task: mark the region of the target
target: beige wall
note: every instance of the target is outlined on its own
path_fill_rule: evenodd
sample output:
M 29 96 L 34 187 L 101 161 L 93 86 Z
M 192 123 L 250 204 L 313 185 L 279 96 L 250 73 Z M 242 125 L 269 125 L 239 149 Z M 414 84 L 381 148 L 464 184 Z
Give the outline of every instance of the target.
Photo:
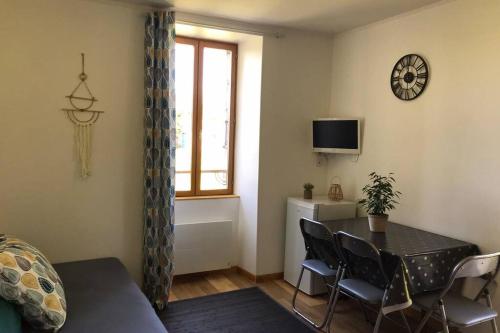
M 329 162 L 329 176 L 341 175 L 345 195 L 357 199 L 370 171 L 395 172 L 399 188 L 403 193 L 401 204 L 391 215 L 392 220 L 479 244 L 484 251 L 500 251 L 500 204 L 500 158 L 498 146 L 500 139 L 500 113 L 498 95 L 500 68 L 498 64 L 500 52 L 500 2 L 492 0 L 461 0 L 442 3 L 433 7 L 339 35 L 333 40 L 333 54 L 331 115 L 364 117 L 363 151 L 357 163 L 353 163 L 350 156 L 332 156 Z M 395 62 L 406 53 L 417 53 L 423 55 L 430 66 L 430 82 L 422 96 L 411 102 L 402 102 L 392 94 L 389 84 L 390 73 Z
M 142 177 L 143 97 L 136 92 L 143 90 L 143 43 L 144 7 L 106 1 L 62 0 L 40 1 L 19 0 L 15 1 L 0 0 L 2 8 L 0 15 L 1 65 L 0 101 L 0 232 L 16 235 L 35 244 L 55 262 L 115 255 L 124 261 L 136 279 L 140 281 L 142 242 Z M 328 38 L 294 31 L 287 32 L 284 38 L 277 39 L 266 32 L 264 38 L 261 109 L 264 116 L 259 120 L 263 131 L 259 140 L 265 145 L 256 159 L 261 173 L 258 183 L 254 176 L 246 184 L 258 190 L 258 226 L 249 224 L 252 233 L 239 236 L 246 239 L 247 247 L 240 255 L 241 262 L 248 262 L 249 270 L 262 274 L 282 271 L 283 245 L 286 196 L 300 194 L 304 181 L 311 181 L 317 185 L 317 193 L 324 192 L 325 169 L 316 167 L 310 148 L 309 120 L 328 111 L 331 52 Z M 84 182 L 78 178 L 73 143 L 73 126 L 59 109 L 68 105 L 65 97 L 77 83 L 77 75 L 80 70 L 79 53 L 86 52 L 90 87 L 99 99 L 98 107 L 106 111 L 95 127 L 92 152 L 93 175 Z M 249 197 L 249 211 L 255 210 L 257 192 Z M 278 31 L 271 27 L 263 27 L 263 31 Z M 259 261 L 253 268 L 252 257 Z M 239 177 L 248 172 L 241 168 Z M 261 27 L 242 25 L 251 29 Z
M 496 99 L 500 37 L 500 4 L 492 0 L 478 2 L 459 0 L 441 4 L 336 36 L 333 41 L 324 36 L 285 30 L 283 39 L 264 34 L 258 193 L 257 257 L 256 274 L 282 272 L 286 196 L 301 194 L 303 182 L 310 181 L 316 185 L 315 193 L 325 193 L 327 181 L 333 175 L 341 175 L 346 197 L 357 198 L 370 170 L 396 172 L 399 187 L 404 194 L 402 204 L 392 214 L 393 220 L 479 243 L 486 252 L 498 248 L 496 237 L 500 228 L 496 222 L 500 212 L 496 200 L 500 194 L 497 151 L 499 114 Z M 56 262 L 105 256 L 117 256 L 123 260 L 136 278 L 140 278 L 142 226 L 142 101 L 143 77 L 143 7 L 79 0 L 17 1 L 1 0 L 0 37 L 2 43 L 0 93 L 0 230 L 31 241 Z M 92 163 L 94 175 L 84 182 L 78 179 L 73 148 L 73 127 L 59 109 L 67 104 L 64 96 L 74 87 L 79 69 L 79 54 L 86 51 L 90 86 L 100 101 L 98 106 L 107 112 L 95 127 Z M 316 166 L 316 158 L 311 151 L 310 120 L 328 114 L 363 117 L 365 121 L 363 153 L 356 164 L 347 156 L 331 156 L 328 169 Z M 397 59 L 408 52 L 418 52 L 429 60 L 432 80 L 423 96 L 412 102 L 401 102 L 393 96 L 388 83 L 391 69 Z
M 75 0 L 23 1 L 0 0 L 0 190 L 0 232 L 15 235 L 33 243 L 54 262 L 109 256 L 119 257 L 131 271 L 136 279 L 140 279 L 142 248 L 142 180 L 143 96 L 143 52 L 144 16 L 140 7 Z M 93 174 L 88 180 L 79 180 L 73 149 L 73 125 L 60 109 L 69 105 L 65 98 L 78 83 L 77 76 L 80 71 L 80 52 L 85 52 L 89 86 L 99 101 L 95 108 L 107 111 L 97 123 L 93 135 L 92 162 Z
M 316 158 L 312 151 L 311 120 L 328 113 L 330 90 L 331 41 L 324 36 L 288 31 L 283 38 L 264 36 L 263 58 L 260 151 L 258 225 L 257 274 L 283 272 L 284 237 L 286 210 L 286 197 L 294 195 L 300 195 L 303 190 L 302 185 L 306 182 L 312 182 L 315 186 L 315 193 L 326 193 L 326 167 L 316 167 Z

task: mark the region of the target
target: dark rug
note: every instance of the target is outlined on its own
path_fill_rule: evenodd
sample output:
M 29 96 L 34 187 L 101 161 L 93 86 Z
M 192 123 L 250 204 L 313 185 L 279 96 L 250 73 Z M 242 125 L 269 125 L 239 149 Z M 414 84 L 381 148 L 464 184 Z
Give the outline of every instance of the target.
M 238 333 L 242 332 L 261 333 L 281 333 L 285 332 L 302 333 L 316 332 L 293 314 L 277 303 L 258 288 L 245 289 L 202 297 L 180 301 L 171 302 L 166 311 L 159 315 L 169 333 L 192 333 L 196 332 L 211 333 Z

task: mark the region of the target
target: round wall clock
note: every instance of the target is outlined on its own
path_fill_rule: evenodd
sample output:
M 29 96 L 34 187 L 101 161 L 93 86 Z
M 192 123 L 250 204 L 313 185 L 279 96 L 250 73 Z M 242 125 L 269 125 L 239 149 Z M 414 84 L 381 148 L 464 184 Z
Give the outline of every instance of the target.
M 391 88 L 395 96 L 402 100 L 406 101 L 415 99 L 423 93 L 429 78 L 428 66 L 421 56 L 414 54 L 409 54 L 402 57 L 395 65 L 392 72 L 390 80 Z

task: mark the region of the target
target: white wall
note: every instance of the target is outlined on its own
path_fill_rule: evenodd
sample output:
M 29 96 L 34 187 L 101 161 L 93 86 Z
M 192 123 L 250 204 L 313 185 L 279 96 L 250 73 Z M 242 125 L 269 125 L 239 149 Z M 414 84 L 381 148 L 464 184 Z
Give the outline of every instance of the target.
M 316 157 L 312 152 L 311 120 L 326 115 L 329 109 L 331 60 L 331 40 L 321 35 L 287 31 L 282 39 L 269 36 L 264 36 L 263 56 L 261 123 L 259 167 L 258 244 L 257 256 L 258 260 L 257 271 L 259 275 L 279 272 L 283 271 L 286 200 L 288 196 L 301 195 L 303 190 L 302 185 L 306 182 L 311 182 L 315 185 L 314 194 L 326 194 L 326 167 L 316 167 Z
M 258 189 L 259 167 L 259 151 L 260 141 L 258 140 L 260 131 L 261 93 L 262 53 L 263 38 L 259 36 L 247 36 L 238 43 L 238 72 L 236 119 L 235 157 L 235 194 L 240 195 L 239 216 L 239 229 L 238 236 L 239 256 L 238 265 L 250 273 L 256 274 L 257 268 Z
M 364 129 L 363 150 L 358 163 L 353 163 L 350 156 L 337 156 L 330 159 L 329 176 L 340 175 L 343 181 L 343 188 L 347 197 L 357 199 L 370 171 L 395 172 L 398 187 L 403 193 L 401 204 L 391 215 L 391 220 L 476 243 L 486 252 L 500 250 L 499 232 L 500 158 L 498 151 L 500 114 L 498 98 L 498 89 L 500 42 L 500 2 L 492 0 L 473 1 L 458 0 L 445 2 L 430 8 L 338 35 L 333 42 L 333 54 L 331 115 L 364 117 L 365 121 Z M 430 66 L 430 81 L 423 95 L 411 102 L 400 101 L 392 93 L 388 82 L 394 63 L 406 53 L 417 53 L 423 55 Z
M 178 224 L 184 222 L 186 214 L 197 216 L 198 221 L 214 221 L 213 214 L 221 216 L 231 216 L 236 206 L 236 214 L 233 218 L 234 224 L 234 233 L 232 243 L 233 260 L 232 265 L 239 266 L 252 273 L 256 274 L 257 250 L 257 212 L 259 145 L 261 86 L 262 58 L 262 36 L 255 35 L 182 23 L 176 23 L 176 31 L 179 36 L 208 39 L 238 44 L 236 119 L 234 175 L 234 192 L 240 199 L 230 199 L 204 200 L 200 203 L 195 200 L 177 201 L 176 219 Z M 199 16 L 193 21 L 200 21 Z
M 176 16 L 179 21 L 177 33 L 181 35 L 236 42 L 240 45 L 238 71 L 251 76 L 252 92 L 239 86 L 245 82 L 238 81 L 238 94 L 246 93 L 238 98 L 237 116 L 235 170 L 235 193 L 241 196 L 240 204 L 238 245 L 240 250 L 239 265 L 249 272 L 260 275 L 283 271 L 285 221 L 286 215 L 286 197 L 302 195 L 304 182 L 314 182 L 316 194 L 326 194 L 326 166 L 316 166 L 316 157 L 312 152 L 311 120 L 328 114 L 330 101 L 331 65 L 331 39 L 325 35 L 248 24 L 222 19 L 180 13 Z M 252 53 L 257 53 L 262 46 L 262 66 L 260 108 L 260 125 L 258 111 L 258 92 L 254 84 L 258 82 L 259 66 L 257 62 L 251 64 L 251 70 L 241 60 L 250 58 Z M 263 36 L 263 46 L 261 37 L 235 32 L 242 30 L 260 32 Z M 189 27 L 182 23 L 199 23 L 200 27 Z M 219 29 L 210 29 L 202 25 L 214 26 Z
M 136 279 L 140 281 L 142 256 L 143 102 L 143 57 L 144 13 L 141 7 L 76 0 L 31 1 L 27 0 L 6 1 L 0 0 L 0 73 L 0 232 L 14 235 L 31 242 L 55 262 L 110 256 L 120 257 Z M 95 126 L 92 151 L 92 176 L 84 181 L 79 179 L 73 147 L 73 125 L 60 109 L 69 105 L 65 95 L 69 94 L 77 84 L 80 70 L 80 52 L 85 52 L 89 86 L 99 101 L 95 107 L 106 111 Z
M 331 41 L 328 36 L 280 29 L 274 27 L 250 25 L 227 20 L 179 13 L 176 17 L 183 23 L 189 22 L 202 25 L 198 27 L 189 27 L 184 24 L 177 24 L 177 33 L 181 35 L 235 42 L 239 44 L 239 75 L 252 76 L 252 81 L 240 76 L 238 92 L 235 169 L 235 193 L 240 195 L 239 232 L 238 245 L 240 250 L 239 265 L 249 272 L 260 275 L 283 271 L 284 241 L 286 202 L 288 196 L 301 195 L 303 183 L 310 181 L 316 185 L 315 194 L 326 194 L 326 166 L 316 167 L 316 157 L 312 152 L 311 120 L 328 114 L 330 99 Z M 259 75 L 258 62 L 245 64 L 244 59 L 254 58 L 262 46 L 262 79 L 260 106 L 260 121 L 259 125 L 258 90 L 254 88 Z M 264 44 L 260 46 L 262 37 L 231 31 L 241 30 L 262 31 Z M 243 81 L 252 83 L 252 90 L 245 89 Z M 202 26 L 206 24 L 221 29 L 212 29 Z M 282 38 L 274 37 L 278 31 Z

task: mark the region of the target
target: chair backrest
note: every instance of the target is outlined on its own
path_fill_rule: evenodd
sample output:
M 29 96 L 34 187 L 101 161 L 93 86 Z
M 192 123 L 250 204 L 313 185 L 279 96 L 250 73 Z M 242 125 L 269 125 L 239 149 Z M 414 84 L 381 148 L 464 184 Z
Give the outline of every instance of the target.
M 300 227 L 304 240 L 306 251 L 306 259 L 316 259 L 324 262 L 333 269 L 338 266 L 340 260 L 334 237 L 332 233 L 324 224 L 304 218 L 300 219 Z
M 340 231 L 336 233 L 337 242 L 339 245 L 342 258 L 342 261 L 348 265 L 350 261 L 348 258 L 350 254 L 359 257 L 367 259 L 373 261 L 377 264 L 384 279 L 386 284 L 388 284 L 389 280 L 385 272 L 382 262 L 381 256 L 379 250 L 370 242 L 362 238 Z
M 485 276 L 487 280 L 479 292 L 478 297 L 486 289 L 495 278 L 499 271 L 500 265 L 500 251 L 492 254 L 471 256 L 467 257 L 462 260 L 454 267 L 447 285 L 442 292 L 441 298 L 451 289 L 456 279 L 465 278 L 473 278 Z
M 474 256 L 468 257 L 461 261 L 455 268 L 456 271 L 455 278 L 461 278 L 470 277 L 470 278 L 483 276 L 489 273 L 496 273 L 499 265 L 500 252 L 495 254 Z

